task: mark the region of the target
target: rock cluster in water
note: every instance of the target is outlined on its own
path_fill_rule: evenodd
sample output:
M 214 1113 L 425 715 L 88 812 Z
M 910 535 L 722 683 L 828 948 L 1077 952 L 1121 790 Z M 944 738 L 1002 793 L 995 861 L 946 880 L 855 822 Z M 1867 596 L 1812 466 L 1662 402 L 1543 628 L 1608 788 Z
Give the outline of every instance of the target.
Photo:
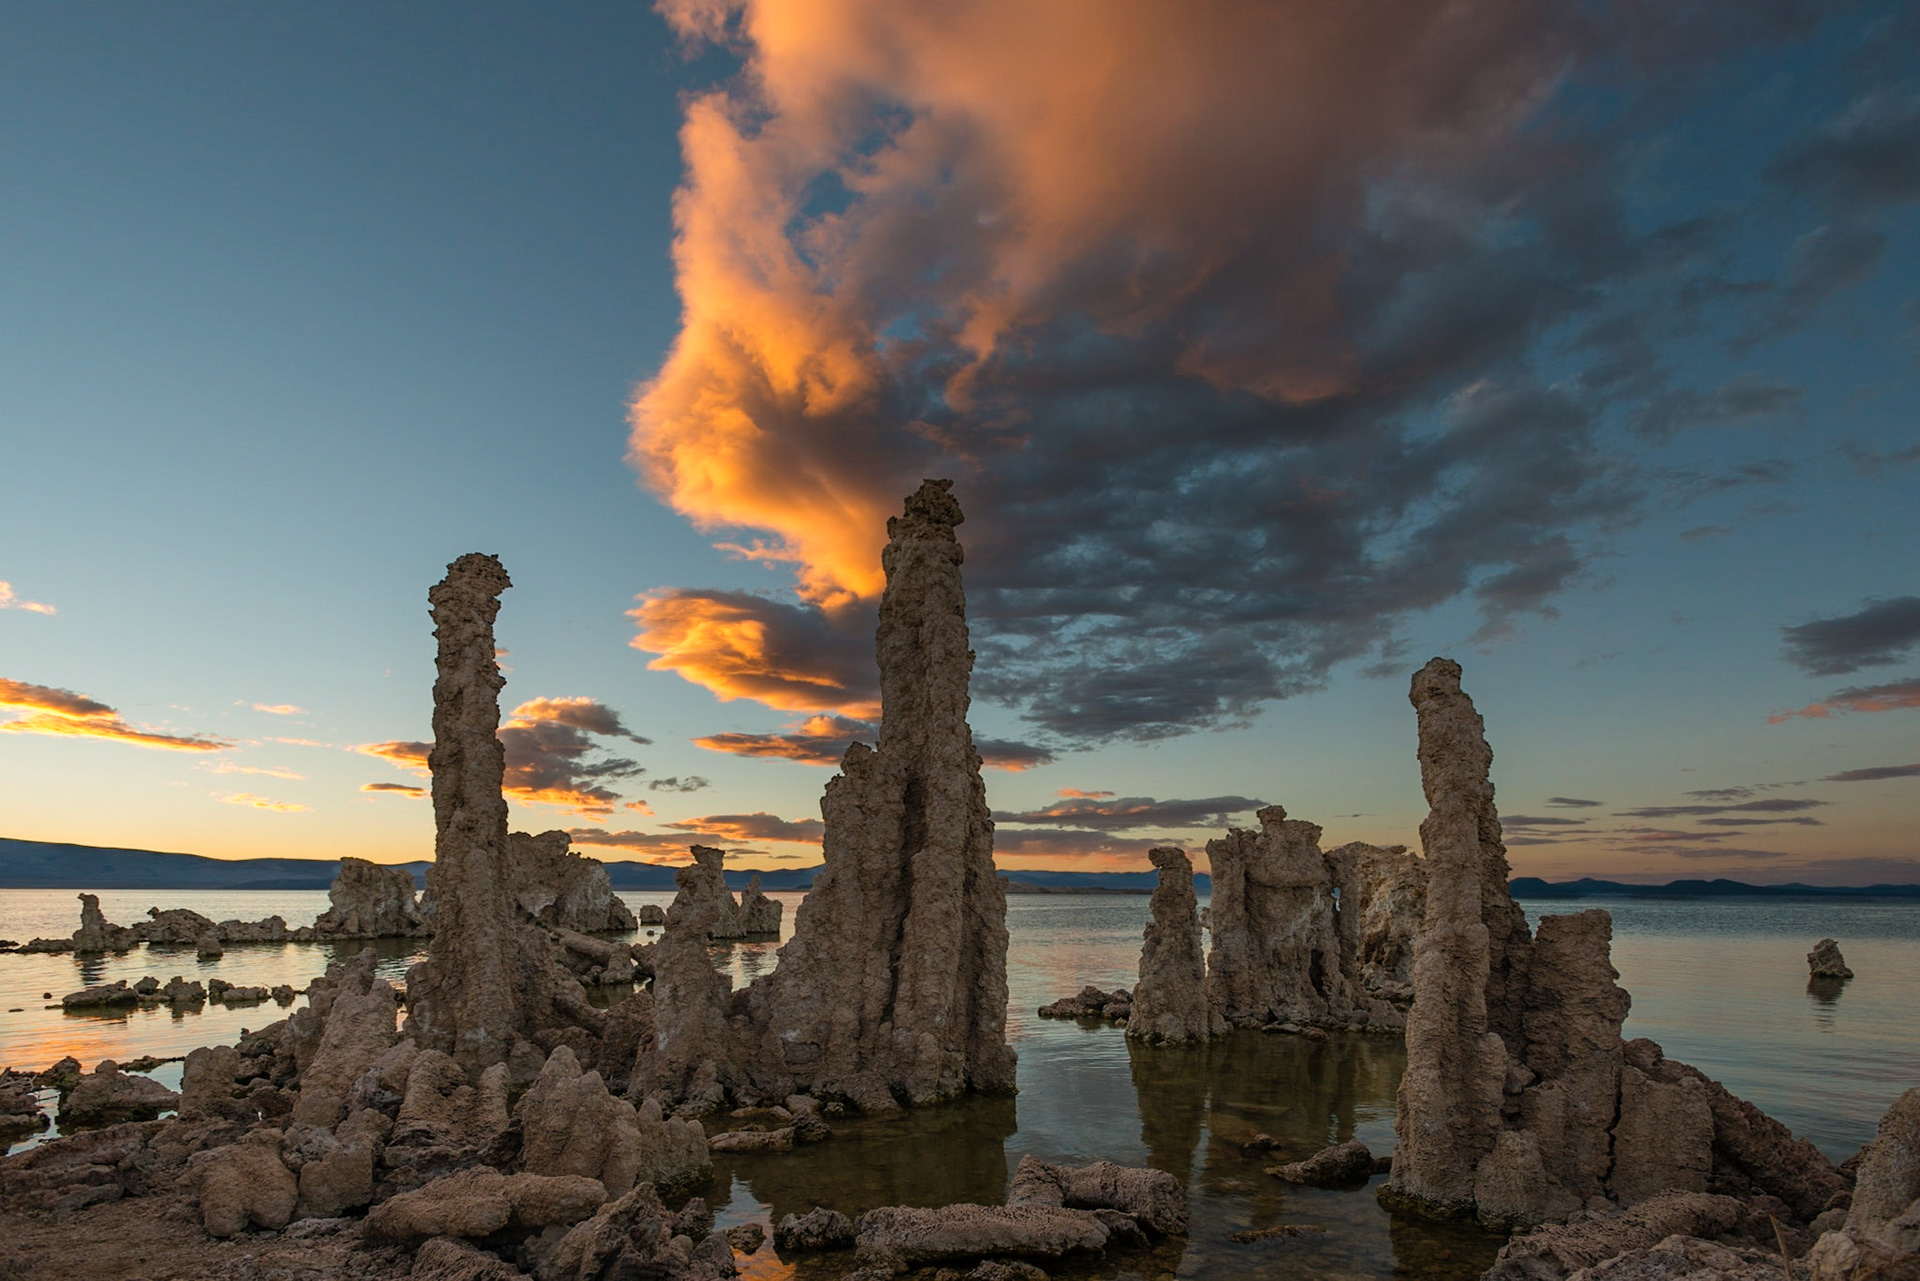
M 1148 852 L 1159 879 L 1150 901 L 1150 910 L 1127 1027 L 1127 1036 L 1152 1042 L 1188 1042 L 1225 1034 L 1224 1017 L 1208 1000 L 1206 967 L 1192 865 L 1184 851 L 1171 847 L 1155 847 Z
M 555 830 L 535 835 L 516 832 L 507 834 L 503 866 L 510 900 L 524 919 L 542 927 L 588 933 L 625 932 L 637 928 L 638 920 L 612 889 L 609 873 L 602 862 L 572 850 L 568 832 Z M 431 925 L 437 910 L 437 890 L 431 876 L 420 903 L 421 914 Z
M 697 916 L 704 924 L 709 941 L 778 938 L 784 906 L 763 893 L 757 873 L 753 876 L 737 902 L 726 885 L 724 870 L 725 850 L 697 845 L 691 847 L 692 865 L 676 873 L 677 896 L 674 906 L 682 906 L 682 916 Z M 659 921 L 664 925 L 672 914 L 670 909 Z
M 384 866 L 354 857 L 342 857 L 338 873 L 329 890 L 330 908 L 314 921 L 314 934 L 327 938 L 371 938 L 430 936 L 433 927 L 420 913 L 412 874 L 404 868 Z
M 1492 754 L 1455 662 L 1437 658 L 1415 675 L 1410 694 L 1419 722 L 1419 757 L 1430 814 L 1421 829 L 1427 864 L 1426 916 L 1413 950 L 1414 999 L 1407 1021 L 1408 1064 L 1400 1085 L 1393 1173 L 1380 1198 L 1391 1207 L 1441 1215 L 1468 1214 L 1499 1224 L 1538 1224 L 1641 1204 L 1662 1194 L 1736 1190 L 1767 1197 L 1804 1223 L 1844 1195 L 1847 1181 L 1815 1148 L 1688 1066 L 1668 1061 L 1652 1041 L 1624 1042 L 1619 1032 L 1630 1003 L 1610 963 L 1610 917 L 1599 910 L 1543 919 L 1534 934 L 1507 891 L 1508 868 L 1490 776 Z
M 192 945 L 214 949 L 209 955 L 219 955 L 219 945 L 225 942 L 289 942 L 310 941 L 316 936 L 312 927 L 291 928 L 277 914 L 253 923 L 237 920 L 217 922 L 189 909 L 149 909 L 149 920 L 122 927 L 105 919 L 95 894 L 81 893 L 81 926 L 67 938 L 34 938 L 17 949 L 23 953 L 72 953 L 83 955 L 128 951 L 142 944 Z

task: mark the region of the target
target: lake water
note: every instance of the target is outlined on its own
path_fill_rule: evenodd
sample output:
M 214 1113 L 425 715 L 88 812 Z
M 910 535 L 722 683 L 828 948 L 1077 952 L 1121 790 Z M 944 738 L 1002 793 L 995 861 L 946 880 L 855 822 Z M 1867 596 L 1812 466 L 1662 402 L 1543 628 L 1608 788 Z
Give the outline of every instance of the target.
M 1265 1166 L 1356 1136 L 1379 1153 L 1391 1151 L 1394 1097 L 1405 1053 L 1396 1039 L 1339 1035 L 1327 1044 L 1247 1032 L 1195 1050 L 1138 1048 L 1115 1029 L 1035 1018 L 1035 1008 L 1088 984 L 1132 985 L 1147 908 L 1146 896 L 1013 895 L 1009 900 L 1009 1035 L 1020 1055 L 1019 1096 L 924 1109 L 896 1119 L 837 1121 L 834 1141 L 791 1154 L 721 1156 L 706 1196 L 723 1227 L 828 1205 L 853 1215 L 876 1205 L 999 1201 L 1023 1152 L 1066 1163 L 1100 1159 L 1162 1167 L 1187 1181 L 1194 1225 L 1187 1241 L 1063 1276 L 1472 1278 L 1487 1266 L 1499 1242 L 1481 1231 L 1391 1220 L 1368 1193 L 1294 1188 L 1264 1174 Z M 1674 903 L 1614 902 L 1614 962 L 1634 1000 L 1627 1035 L 1650 1036 L 1841 1159 L 1857 1149 L 1895 1097 L 1920 1081 L 1920 907 L 1820 901 Z M 85 1017 L 42 1007 L 85 984 L 154 975 L 302 987 L 331 960 L 363 945 L 235 945 L 218 961 L 197 961 L 192 948 L 148 949 L 100 958 L 0 955 L 0 1063 L 41 1069 L 68 1052 L 83 1061 L 177 1055 L 285 1016 L 273 1002 L 175 1015 L 165 1008 Z M 297 926 L 326 907 L 324 892 L 102 893 L 107 918 L 124 924 L 144 917 L 147 906 L 187 906 L 216 919 L 279 914 Z M 79 910 L 72 891 L 0 891 L 0 938 L 72 933 Z M 1837 937 L 1858 977 L 1837 996 L 1809 993 L 1804 954 L 1821 936 Z M 769 1247 L 741 1263 L 748 1277 L 824 1279 L 845 1270 L 844 1256 L 783 1264 Z M 739 984 L 773 967 L 775 943 L 715 947 L 715 962 Z M 382 947 L 381 973 L 398 978 L 422 949 L 406 942 Z M 1284 1224 L 1304 1229 L 1299 1235 L 1235 1245 L 1229 1233 Z M 1245 1151 L 1243 1142 L 1262 1131 L 1282 1141 L 1279 1155 Z M 1525 902 L 1529 916 L 1594 907 L 1595 903 Z M 630 906 L 669 900 L 668 894 L 624 894 Z M 788 932 L 801 895 L 781 893 Z M 178 1063 L 153 1074 L 177 1085 Z

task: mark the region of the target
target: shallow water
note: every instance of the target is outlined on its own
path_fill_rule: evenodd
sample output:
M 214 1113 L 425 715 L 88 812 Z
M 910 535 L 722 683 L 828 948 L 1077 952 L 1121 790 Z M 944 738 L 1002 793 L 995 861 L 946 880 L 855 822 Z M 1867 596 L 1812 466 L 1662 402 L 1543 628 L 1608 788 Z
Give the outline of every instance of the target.
M 890 1118 L 837 1120 L 834 1141 L 793 1154 L 721 1155 L 707 1197 L 721 1225 L 773 1219 L 823 1203 L 853 1215 L 877 1205 L 1000 1200 L 1022 1153 L 1070 1163 L 1101 1158 L 1168 1169 L 1188 1182 L 1194 1230 L 1184 1243 L 1067 1273 L 1071 1276 L 1469 1278 L 1486 1268 L 1499 1241 L 1476 1230 L 1391 1220 L 1368 1193 L 1294 1188 L 1264 1174 L 1265 1166 L 1356 1136 L 1379 1153 L 1391 1151 L 1394 1095 L 1405 1057 L 1395 1039 L 1339 1035 L 1327 1044 L 1249 1033 L 1190 1050 L 1131 1046 L 1117 1029 L 1036 1018 L 1035 1008 L 1086 985 L 1132 985 L 1147 897 L 1018 895 L 1009 898 L 1009 1036 L 1020 1053 L 1018 1097 L 974 1100 Z M 1920 977 L 1920 910 L 1890 904 L 1615 902 L 1615 963 L 1635 1000 L 1627 1034 L 1651 1036 L 1840 1157 L 1852 1153 L 1900 1091 L 1920 1081 L 1920 1028 L 1909 1015 Z M 0 956 L 0 1023 L 0 1063 L 42 1067 L 68 1052 L 83 1060 L 180 1054 L 285 1016 L 273 1002 L 176 1016 L 163 1009 L 85 1018 L 43 1008 L 40 993 L 147 974 L 302 987 L 331 960 L 364 945 L 235 945 L 220 961 L 198 962 L 191 948 L 141 950 L 118 957 Z M 190 894 L 127 891 L 101 895 L 108 918 L 126 924 L 157 904 L 252 920 L 274 912 L 299 925 L 325 907 L 325 894 L 270 891 Z M 0 891 L 0 937 L 71 933 L 79 909 L 70 891 Z M 1808 994 L 1803 953 L 1822 935 L 1838 936 L 1858 977 L 1836 996 Z M 750 1278 L 837 1278 L 851 1256 L 825 1256 L 790 1267 L 767 1248 L 741 1263 Z M 718 945 L 714 960 L 738 984 L 773 968 L 776 943 Z M 422 945 L 383 944 L 380 972 L 398 979 Z M 1281 1224 L 1301 1226 L 1302 1235 L 1235 1245 L 1229 1233 Z M 1248 1152 L 1240 1145 L 1260 1131 L 1281 1140 L 1281 1153 Z M 1596 906 L 1527 901 L 1529 916 Z M 624 894 L 630 906 L 668 901 L 668 894 Z M 799 894 L 781 894 L 789 934 Z M 178 1063 L 154 1073 L 177 1084 Z

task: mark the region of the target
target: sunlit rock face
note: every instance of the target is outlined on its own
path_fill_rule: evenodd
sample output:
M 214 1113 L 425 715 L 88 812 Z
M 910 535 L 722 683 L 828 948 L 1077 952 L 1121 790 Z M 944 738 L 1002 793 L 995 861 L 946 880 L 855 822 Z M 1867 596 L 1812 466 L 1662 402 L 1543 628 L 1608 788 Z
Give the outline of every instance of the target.
M 431 926 L 423 919 L 416 901 L 413 875 L 404 868 L 381 866 L 362 859 L 343 856 L 339 872 L 329 891 L 330 908 L 316 919 L 313 929 L 318 936 L 357 938 L 410 937 L 431 934 Z
M 748 1007 L 764 1037 L 753 1056 L 800 1089 L 838 1093 L 881 1107 L 889 1094 L 916 1104 L 975 1091 L 1012 1091 L 1016 1058 L 1004 1035 L 1007 1003 L 1005 897 L 992 860 L 992 824 L 967 716 L 972 662 L 961 576 L 963 552 L 954 529 L 964 518 L 947 481 L 927 481 L 889 524 L 883 564 L 887 579 L 876 643 L 883 707 L 878 749 L 854 743 L 823 798 L 824 865 L 798 912 L 794 936 L 782 949 L 777 970 L 748 991 Z
M 1845 1190 L 1845 1179 L 1816 1149 L 1691 1067 L 1666 1060 L 1653 1041 L 1623 1042 L 1620 1031 L 1631 1002 L 1610 962 L 1611 917 L 1599 909 L 1542 918 L 1534 935 L 1508 893 L 1508 866 L 1490 776 L 1492 758 L 1481 719 L 1461 687 L 1459 665 L 1438 657 L 1414 676 L 1410 695 L 1419 722 L 1419 757 L 1430 814 L 1422 826 L 1427 877 L 1425 917 L 1413 951 L 1414 1000 L 1407 1016 L 1407 1067 L 1399 1087 L 1394 1168 L 1379 1197 L 1391 1208 L 1433 1215 L 1467 1215 L 1502 1227 L 1559 1222 L 1584 1210 L 1609 1213 L 1671 1195 L 1733 1185 L 1761 1193 L 1807 1223 Z
M 431 755 L 436 833 L 435 862 L 427 877 L 435 905 L 435 931 L 427 957 L 408 973 L 408 1035 L 423 1048 L 447 1052 L 471 1075 L 502 1062 L 543 1063 L 536 1034 L 570 1026 L 597 1029 L 604 1021 L 569 974 L 553 958 L 545 935 L 522 921 L 514 898 L 503 784 L 505 752 L 498 737 L 499 693 L 505 682 L 498 668 L 493 628 L 501 593 L 512 584 L 497 558 L 470 553 L 449 566 L 446 578 L 428 593 L 438 644 Z
M 1150 919 L 1145 927 L 1142 953 L 1127 1026 L 1128 1037 L 1155 1042 L 1182 1042 L 1207 1039 L 1225 1033 L 1225 1023 L 1207 1001 L 1206 974 L 1192 865 L 1184 851 L 1171 847 L 1153 848 L 1148 854 L 1159 875 L 1150 903 Z

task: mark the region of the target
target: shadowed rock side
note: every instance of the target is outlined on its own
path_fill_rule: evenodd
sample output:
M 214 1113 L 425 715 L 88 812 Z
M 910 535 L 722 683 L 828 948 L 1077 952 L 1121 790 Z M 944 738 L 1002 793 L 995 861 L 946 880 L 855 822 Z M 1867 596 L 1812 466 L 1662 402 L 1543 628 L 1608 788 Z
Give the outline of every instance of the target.
M 1211 915 L 1212 946 L 1207 961 L 1207 998 L 1214 1015 L 1233 1027 L 1258 1027 L 1274 1022 L 1346 1026 L 1353 1023 L 1398 1026 L 1397 1014 L 1366 996 L 1359 982 L 1357 919 L 1343 923 L 1340 902 L 1357 903 L 1350 860 L 1332 860 L 1319 849 L 1320 826 L 1288 818 L 1282 806 L 1258 810 L 1259 832 L 1231 829 L 1225 838 L 1209 841 L 1207 849 L 1212 871 Z
M 1427 893 L 1426 862 L 1403 846 L 1381 847 L 1354 841 L 1327 852 L 1330 861 L 1352 862 L 1351 880 L 1358 890 L 1357 911 L 1349 915 L 1342 904 L 1342 924 L 1353 926 L 1362 983 L 1367 992 L 1392 999 L 1410 999 L 1414 942 L 1421 928 Z
M 1191 861 L 1181 849 L 1162 846 L 1148 851 L 1159 878 L 1150 902 L 1151 918 L 1145 926 L 1143 947 L 1127 1025 L 1127 1036 L 1154 1042 L 1187 1042 L 1224 1034 L 1226 1023 L 1207 1001 L 1206 972 Z
M 1829 937 L 1818 941 L 1812 951 L 1807 954 L 1811 978 L 1844 981 L 1854 977 L 1854 972 L 1847 966 L 1837 941 Z
M 381 866 L 362 859 L 342 857 L 340 871 L 329 890 L 330 908 L 316 919 L 313 927 L 317 936 L 337 938 L 367 938 L 412 937 L 431 934 L 432 926 L 420 915 L 412 874 L 404 868 Z
M 623 932 L 637 928 L 638 920 L 613 891 L 604 863 L 572 850 L 567 832 L 554 830 L 536 835 L 511 831 L 507 836 L 505 867 L 511 900 L 523 919 L 545 928 L 590 933 Z M 437 919 L 436 881 L 430 875 L 418 909 L 431 928 Z
M 1559 1222 L 1583 1211 L 1606 1214 L 1670 1193 L 1716 1192 L 1769 1198 L 1800 1223 L 1808 1222 L 1845 1193 L 1845 1178 L 1812 1147 L 1692 1068 L 1666 1060 L 1652 1041 L 1623 1042 L 1619 1031 L 1631 1004 L 1610 962 L 1611 919 L 1603 910 L 1544 917 L 1534 938 L 1507 892 L 1507 864 L 1489 776 L 1492 759 L 1480 718 L 1459 685 L 1460 668 L 1437 658 L 1414 677 L 1411 698 L 1418 714 L 1421 772 L 1432 813 L 1422 827 L 1428 874 L 1426 917 L 1414 948 L 1412 1005 L 1407 1024 L 1408 1065 L 1399 1088 L 1393 1175 L 1379 1193 L 1387 1207 L 1434 1215 L 1472 1215 L 1493 1226 Z
M 777 938 L 780 931 L 784 907 L 782 903 L 769 897 L 762 891 L 760 876 L 756 873 L 750 877 L 749 882 L 739 896 L 738 915 L 743 938 Z
M 595 1031 L 605 1018 L 588 1004 L 577 982 L 553 959 L 546 936 L 521 921 L 513 896 L 503 783 L 505 753 L 498 737 L 499 691 L 505 683 L 498 669 L 493 629 L 501 592 L 511 585 L 505 570 L 491 555 L 467 554 L 449 566 L 447 577 L 428 593 L 438 646 L 431 765 L 436 829 L 435 863 L 428 871 L 428 888 L 435 901 L 435 933 L 426 959 L 408 972 L 409 1017 L 405 1032 L 423 1048 L 447 1052 L 471 1074 L 511 1059 L 522 1077 L 545 1060 L 534 1035 L 576 1026 Z
M 1920 1087 L 1906 1091 L 1880 1120 L 1876 1135 L 1860 1152 L 1852 1202 L 1842 1226 L 1821 1236 L 1809 1255 L 1814 1281 L 1856 1281 L 1920 1277 Z
M 669 908 L 668 921 L 674 920 L 673 909 L 680 909 L 680 920 L 698 919 L 702 922 L 708 939 L 725 941 L 743 938 L 747 934 L 738 905 L 726 885 L 724 871 L 725 852 L 717 848 L 696 845 L 691 847 L 693 864 L 676 872 L 675 880 L 678 890 L 675 901 Z

